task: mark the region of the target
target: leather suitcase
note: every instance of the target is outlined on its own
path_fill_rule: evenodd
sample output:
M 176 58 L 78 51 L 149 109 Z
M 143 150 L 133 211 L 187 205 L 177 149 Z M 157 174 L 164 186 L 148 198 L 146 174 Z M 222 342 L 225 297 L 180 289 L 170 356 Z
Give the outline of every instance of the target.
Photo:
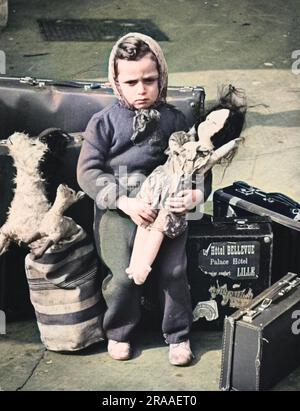
M 289 273 L 254 299 L 251 305 L 245 310 L 239 310 L 225 320 L 224 328 L 220 388 L 224 390 L 268 390 L 300 365 L 300 279 L 297 274 Z
M 216 218 L 206 215 L 198 222 L 193 221 L 189 228 L 189 235 L 187 243 L 188 263 L 188 275 L 191 291 L 195 325 L 202 328 L 219 329 L 223 327 L 224 318 L 238 309 L 249 305 L 254 297 L 271 285 L 271 263 L 273 236 L 269 218 L 265 217 L 233 218 Z
M 47 128 L 54 127 L 60 128 L 69 133 L 74 132 L 80 132 L 84 130 L 91 116 L 116 100 L 108 83 L 75 81 L 64 81 L 37 79 L 32 77 L 16 78 L 0 77 L 0 139 L 6 138 L 16 131 L 23 131 L 34 137 Z M 169 86 L 168 91 L 168 102 L 174 105 L 185 114 L 188 123 L 191 127 L 204 112 L 205 93 L 203 87 L 183 87 Z
M 274 237 L 274 247 L 272 267 L 272 284 L 280 279 L 285 272 L 300 272 L 300 204 L 281 193 L 267 193 L 255 187 L 249 186 L 246 182 L 236 181 L 230 186 L 215 191 L 213 198 L 214 210 L 214 216 L 220 217 L 231 216 L 246 217 L 252 215 L 269 216 L 272 221 L 272 226 Z
M 80 134 L 85 128 L 92 115 L 115 100 L 112 90 L 106 83 L 85 82 L 77 81 L 64 82 L 27 77 L 23 78 L 16 78 L 0 77 L 0 223 L 0 227 L 5 222 L 7 213 L 12 197 L 14 169 L 11 158 L 7 155 L 8 151 L 5 140 L 15 131 L 27 132 L 31 136 L 36 136 L 44 130 L 53 127 L 60 128 L 75 137 L 70 140 L 66 153 L 52 180 L 52 186 L 49 191 L 49 200 L 53 199 L 56 188 L 60 183 L 65 183 L 77 190 L 79 189 L 76 179 L 76 166 L 81 145 Z M 27 251 L 14 246 L 8 252 L 0 257 L 0 309 L 5 311 L 8 320 L 25 318 L 32 314 L 33 310 L 28 297 L 28 290 L 24 268 L 24 259 Z M 184 113 L 190 127 L 204 112 L 204 105 L 205 95 L 203 87 L 168 87 L 168 101 Z M 65 213 L 79 223 L 91 236 L 93 221 L 93 202 L 87 196 L 82 200 L 74 205 Z

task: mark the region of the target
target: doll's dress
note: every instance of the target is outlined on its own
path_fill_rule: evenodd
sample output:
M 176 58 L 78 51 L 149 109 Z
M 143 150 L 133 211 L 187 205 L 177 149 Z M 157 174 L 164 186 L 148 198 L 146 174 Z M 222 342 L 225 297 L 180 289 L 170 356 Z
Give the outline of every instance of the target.
M 171 196 L 175 196 L 179 191 L 192 188 L 192 181 L 195 174 L 204 174 L 207 170 L 207 164 L 214 150 L 208 150 L 200 145 L 200 141 L 193 141 L 195 137 L 188 133 L 181 131 L 172 134 L 169 140 L 169 147 L 165 153 L 169 155 L 166 163 L 154 169 L 154 170 L 143 183 L 139 192 L 137 198 L 150 202 L 153 209 L 160 209 L 154 222 L 146 228 L 153 229 L 163 232 L 168 238 L 174 238 L 182 234 L 187 229 L 187 223 L 185 215 L 176 214 L 172 212 L 165 207 L 166 200 Z

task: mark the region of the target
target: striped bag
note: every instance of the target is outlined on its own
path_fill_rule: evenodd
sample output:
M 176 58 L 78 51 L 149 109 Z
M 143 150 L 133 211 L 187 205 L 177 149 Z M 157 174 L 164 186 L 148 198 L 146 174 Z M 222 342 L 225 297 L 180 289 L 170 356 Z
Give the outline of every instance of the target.
M 42 342 L 48 350 L 58 351 L 73 351 L 82 349 L 96 342 L 103 340 L 102 319 L 105 305 L 101 292 L 101 286 L 98 274 L 98 266 L 94 247 L 82 228 L 78 226 L 78 232 L 69 238 L 61 241 L 47 250 L 42 257 L 34 259 L 31 253 L 26 256 L 25 263 L 26 274 L 29 286 L 31 301 L 34 307 Z

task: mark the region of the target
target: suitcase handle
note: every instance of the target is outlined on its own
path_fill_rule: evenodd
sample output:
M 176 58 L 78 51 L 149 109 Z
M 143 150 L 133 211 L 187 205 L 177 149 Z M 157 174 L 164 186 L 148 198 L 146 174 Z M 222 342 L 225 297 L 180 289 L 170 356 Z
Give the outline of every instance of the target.
M 241 181 L 235 181 L 234 183 L 233 181 L 233 186 L 236 190 L 241 192 L 245 194 L 249 194 L 254 192 L 254 188 L 249 185 L 248 183 Z
M 242 318 L 243 321 L 250 323 L 252 323 L 253 319 L 268 308 L 271 304 L 275 302 L 284 297 L 300 284 L 300 278 L 296 277 L 293 281 L 286 281 L 286 280 L 279 282 L 278 286 L 271 294 L 271 295 L 264 299 L 256 309 L 250 309 L 245 312 Z
M 290 207 L 293 208 L 293 214 L 298 214 L 298 213 L 300 209 L 300 204 L 295 201 L 289 197 L 281 193 L 277 192 L 273 192 L 267 193 L 263 191 L 251 186 L 247 183 L 242 181 L 235 181 L 233 184 L 234 188 L 238 191 L 246 195 L 252 194 L 256 194 L 262 196 L 268 202 L 273 202 L 275 201 L 281 203 Z
M 267 193 L 263 191 L 251 186 L 247 183 L 242 181 L 237 181 L 233 183 L 233 187 L 234 187 L 236 191 L 240 192 L 245 195 L 251 195 L 255 193 L 255 194 L 259 195 L 265 199 L 266 199 Z
M 279 202 L 283 204 L 299 210 L 300 208 L 300 204 L 294 201 L 294 200 L 287 196 L 281 193 L 275 192 L 270 192 L 272 193 L 267 193 L 266 196 L 268 201 L 272 202 L 272 200 Z

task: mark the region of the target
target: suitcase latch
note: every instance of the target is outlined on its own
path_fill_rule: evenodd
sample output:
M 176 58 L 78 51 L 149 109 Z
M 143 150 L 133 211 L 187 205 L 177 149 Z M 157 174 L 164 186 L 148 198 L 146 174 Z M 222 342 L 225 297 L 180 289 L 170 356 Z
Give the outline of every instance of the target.
M 253 195 L 255 191 L 253 188 L 249 187 L 250 188 L 237 188 L 236 191 L 241 193 L 247 196 L 249 195 Z
M 297 278 L 291 281 L 282 281 L 279 285 L 280 287 L 285 286 L 282 288 L 273 295 L 272 298 L 265 298 L 262 302 L 257 308 L 256 310 L 250 309 L 247 310 L 244 314 L 242 318 L 242 320 L 248 323 L 252 323 L 253 319 L 269 307 L 272 303 L 273 302 L 277 301 L 279 298 L 283 297 L 300 284 L 300 277 L 295 277 Z
M 243 315 L 242 320 L 248 323 L 252 323 L 253 319 L 259 314 L 259 311 L 255 310 L 247 310 L 245 314 Z
M 23 84 L 27 84 L 32 86 L 36 86 L 41 87 L 39 88 L 45 87 L 45 81 L 39 80 L 35 79 L 37 78 L 26 76 L 28 77 L 24 77 L 20 78 L 19 82 Z
M 266 309 L 272 304 L 272 299 L 268 298 L 265 298 L 256 310 L 247 310 L 245 314 L 243 316 L 243 321 L 250 323 L 252 323 L 253 319 Z
M 25 84 L 33 85 L 37 85 L 39 83 L 36 78 L 28 76 L 20 78 L 20 83 Z

